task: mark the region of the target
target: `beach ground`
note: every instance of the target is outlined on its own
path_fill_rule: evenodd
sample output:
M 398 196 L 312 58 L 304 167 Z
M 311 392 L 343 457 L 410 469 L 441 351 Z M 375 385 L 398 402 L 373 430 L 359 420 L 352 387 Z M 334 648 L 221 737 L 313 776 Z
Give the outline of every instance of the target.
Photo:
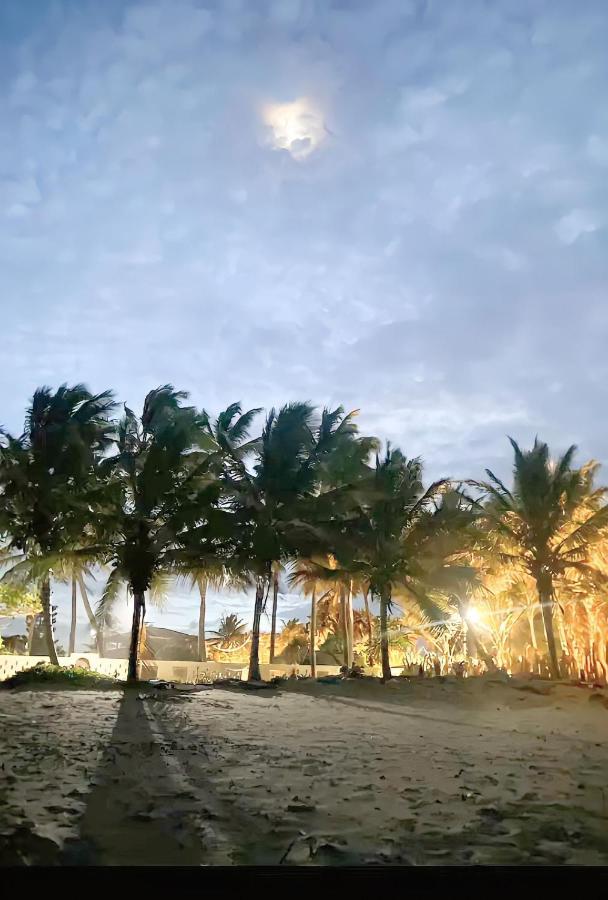
M 553 864 L 608 865 L 608 699 L 606 690 L 540 682 L 509 682 L 482 678 L 463 680 L 319 683 L 300 681 L 258 691 L 240 689 L 156 690 L 147 686 L 113 691 L 57 690 L 5 690 L 0 693 L 0 864 L 153 865 L 352 865 L 373 863 L 406 865 Z

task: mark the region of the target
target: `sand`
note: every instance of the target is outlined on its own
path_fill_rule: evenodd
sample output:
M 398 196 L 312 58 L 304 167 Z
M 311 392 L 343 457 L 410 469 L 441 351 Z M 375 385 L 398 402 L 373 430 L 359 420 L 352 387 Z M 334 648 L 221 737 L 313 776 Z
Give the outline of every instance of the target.
M 506 685 L 486 679 L 433 681 L 425 682 L 315 684 L 295 681 L 280 689 L 255 692 L 214 688 L 198 691 L 0 691 L 0 860 L 1 864 L 318 865 L 608 864 L 608 701 L 605 691 L 535 682 Z

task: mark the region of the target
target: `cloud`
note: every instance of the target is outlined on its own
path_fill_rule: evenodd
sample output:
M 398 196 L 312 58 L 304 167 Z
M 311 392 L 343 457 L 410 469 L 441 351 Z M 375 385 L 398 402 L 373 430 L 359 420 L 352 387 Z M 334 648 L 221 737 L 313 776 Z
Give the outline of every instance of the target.
M 0 282 L 4 302 L 1 424 L 18 431 L 28 394 L 40 383 L 85 380 L 97 391 L 110 385 L 134 408 L 152 386 L 171 380 L 212 411 L 238 398 L 247 406 L 270 406 L 298 397 L 362 408 L 360 423 L 425 458 L 429 477 L 448 473 L 479 475 L 486 464 L 509 476 L 507 431 L 526 443 L 537 431 L 561 449 L 576 440 L 582 455 L 608 459 L 608 441 L 598 413 L 605 405 L 607 317 L 605 311 L 608 116 L 600 103 L 608 76 L 608 18 L 603 0 L 589 0 L 576 13 L 562 0 L 433 3 L 380 0 L 372 3 L 142 1 L 113 4 L 51 2 L 32 5 L 8 0 L 0 8 L 3 55 L 0 77 Z M 261 109 L 301 102 L 307 107 L 273 145 Z M 191 622 L 195 600 L 183 598 L 184 622 Z
M 561 218 L 556 224 L 555 229 L 559 239 L 566 244 L 572 244 L 585 234 L 590 234 L 597 230 L 598 224 L 596 217 L 588 211 L 583 209 L 573 209 L 571 212 Z
M 289 103 L 267 103 L 262 110 L 262 116 L 270 132 L 270 144 L 276 149 L 287 150 L 295 160 L 304 160 L 319 146 L 326 136 L 326 130 L 321 111 L 315 107 L 309 98 L 304 97 Z

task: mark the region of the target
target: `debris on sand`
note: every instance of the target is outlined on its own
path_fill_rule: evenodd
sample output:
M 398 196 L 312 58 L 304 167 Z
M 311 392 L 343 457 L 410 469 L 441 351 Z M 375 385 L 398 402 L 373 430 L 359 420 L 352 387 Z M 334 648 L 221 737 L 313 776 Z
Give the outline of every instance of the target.
M 561 861 L 570 865 L 605 865 L 608 860 L 604 690 L 585 691 L 563 685 L 548 695 L 518 690 L 521 680 L 489 687 L 480 679 L 400 681 L 392 688 L 364 679 L 343 680 L 337 685 L 293 681 L 278 690 L 230 678 L 224 692 L 192 694 L 184 685 L 160 690 L 144 682 L 135 691 L 0 693 L 3 751 L 0 766 L 0 858 L 19 863 L 124 864 L 201 859 L 202 863 L 294 866 L 540 864 Z M 177 843 L 190 834 L 194 849 L 185 856 Z M 33 838 L 24 820 L 37 823 Z M 176 822 L 184 822 L 184 832 L 175 833 Z
M 227 679 L 218 680 L 213 683 L 213 687 L 224 688 L 235 688 L 246 691 L 272 690 L 276 690 L 277 684 L 273 682 L 255 681 L 245 681 L 238 679 L 229 678 Z

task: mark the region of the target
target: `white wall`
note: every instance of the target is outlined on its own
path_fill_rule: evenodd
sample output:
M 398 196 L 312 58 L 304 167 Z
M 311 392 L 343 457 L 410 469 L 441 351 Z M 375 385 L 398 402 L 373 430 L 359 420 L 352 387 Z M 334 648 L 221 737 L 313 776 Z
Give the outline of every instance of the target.
M 151 660 L 139 662 L 139 674 L 142 681 L 152 678 L 183 683 L 192 683 L 209 682 L 227 678 L 247 679 L 248 664 L 234 664 L 222 662 L 200 662 Z M 60 665 L 68 667 L 76 665 L 79 660 L 88 659 L 91 670 L 121 680 L 127 680 L 127 660 L 103 658 L 94 653 L 81 653 L 59 658 Z M 48 663 L 50 659 L 46 656 L 0 655 L 0 681 L 7 679 L 21 670 L 31 668 L 38 663 Z M 270 680 L 276 676 L 296 674 L 303 676 L 310 676 L 310 667 L 301 665 L 271 664 L 261 664 L 260 669 L 263 680 Z M 339 675 L 339 666 L 317 666 L 317 676 Z

